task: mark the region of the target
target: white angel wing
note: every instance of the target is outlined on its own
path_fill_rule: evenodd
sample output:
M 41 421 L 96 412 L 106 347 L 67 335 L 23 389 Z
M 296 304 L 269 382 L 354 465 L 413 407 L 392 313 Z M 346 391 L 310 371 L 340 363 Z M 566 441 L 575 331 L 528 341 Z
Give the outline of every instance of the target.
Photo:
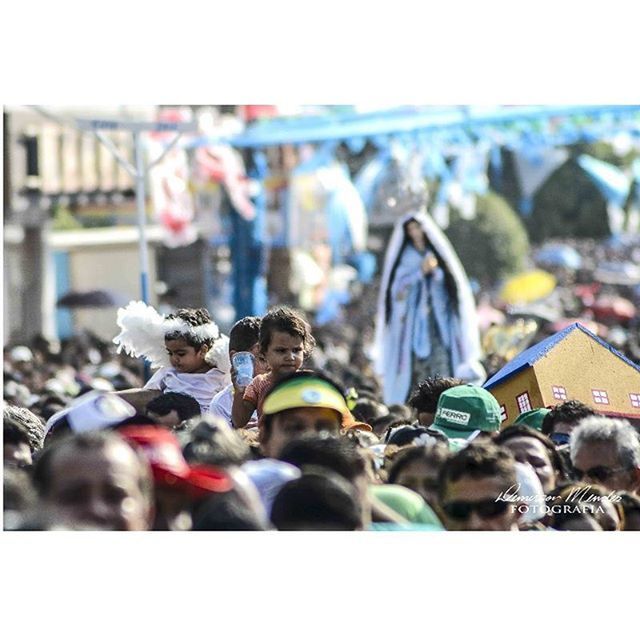
M 143 357 L 148 360 L 153 368 L 170 366 L 169 358 L 165 348 L 164 339 L 166 328 L 164 324 L 164 317 L 157 312 L 154 308 L 141 301 L 132 301 L 125 307 L 117 309 L 117 323 L 121 330 L 119 334 L 112 341 L 118 345 L 118 354 L 122 351 L 135 357 Z

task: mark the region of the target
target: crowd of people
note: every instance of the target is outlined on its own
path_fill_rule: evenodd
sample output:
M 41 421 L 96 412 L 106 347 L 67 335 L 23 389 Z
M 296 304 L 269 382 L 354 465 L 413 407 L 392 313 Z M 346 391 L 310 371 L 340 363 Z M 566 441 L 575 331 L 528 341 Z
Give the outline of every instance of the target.
M 499 404 L 487 389 L 452 376 L 428 375 L 413 387 L 405 403 L 386 404 L 366 351 L 371 329 L 359 331 L 357 314 L 348 326 L 312 328 L 303 313 L 288 307 L 275 307 L 262 317 L 244 317 L 234 324 L 224 341 L 206 309 L 182 309 L 159 319 L 154 331 L 161 344 L 149 344 L 120 323 L 122 353 L 87 333 L 58 345 L 39 337 L 30 344 L 4 348 L 4 528 L 14 530 L 393 530 L 621 531 L 640 530 L 640 439 L 635 428 L 625 420 L 608 417 L 573 399 L 521 414 L 512 425 L 502 429 Z M 138 357 L 150 358 L 150 350 L 167 355 L 154 375 L 146 383 Z M 237 354 L 250 354 L 252 377 L 244 380 L 235 365 Z

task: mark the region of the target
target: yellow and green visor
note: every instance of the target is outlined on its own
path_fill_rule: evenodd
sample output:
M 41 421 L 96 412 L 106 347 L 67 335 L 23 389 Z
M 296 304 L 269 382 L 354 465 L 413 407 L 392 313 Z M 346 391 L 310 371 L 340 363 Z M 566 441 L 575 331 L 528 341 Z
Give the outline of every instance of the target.
M 280 385 L 273 391 L 268 394 L 263 405 L 263 415 L 272 415 L 288 409 L 306 407 L 316 407 L 334 409 L 344 416 L 350 414 L 344 397 L 333 385 L 319 378 L 309 377 L 295 378 Z

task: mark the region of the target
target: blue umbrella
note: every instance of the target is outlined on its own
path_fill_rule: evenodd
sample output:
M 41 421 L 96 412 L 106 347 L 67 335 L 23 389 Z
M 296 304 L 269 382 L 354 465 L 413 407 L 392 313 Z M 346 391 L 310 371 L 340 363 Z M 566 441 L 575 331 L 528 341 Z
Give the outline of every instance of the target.
M 579 269 L 582 264 L 582 259 L 579 253 L 573 248 L 567 245 L 558 244 L 556 245 L 549 245 L 539 250 L 534 257 L 537 263 L 550 266 L 562 267 L 572 269 Z

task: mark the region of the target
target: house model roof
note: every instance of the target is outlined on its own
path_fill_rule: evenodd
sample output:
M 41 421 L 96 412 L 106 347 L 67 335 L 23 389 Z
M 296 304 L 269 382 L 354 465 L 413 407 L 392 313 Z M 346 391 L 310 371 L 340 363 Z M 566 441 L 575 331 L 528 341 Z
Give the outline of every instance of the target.
M 640 373 L 640 366 L 631 361 L 618 351 L 577 322 L 520 353 L 493 376 L 483 385 L 485 389 L 490 389 L 505 381 L 526 368 L 531 367 L 545 356 L 557 345 L 575 331 L 581 331 L 635 370 Z

